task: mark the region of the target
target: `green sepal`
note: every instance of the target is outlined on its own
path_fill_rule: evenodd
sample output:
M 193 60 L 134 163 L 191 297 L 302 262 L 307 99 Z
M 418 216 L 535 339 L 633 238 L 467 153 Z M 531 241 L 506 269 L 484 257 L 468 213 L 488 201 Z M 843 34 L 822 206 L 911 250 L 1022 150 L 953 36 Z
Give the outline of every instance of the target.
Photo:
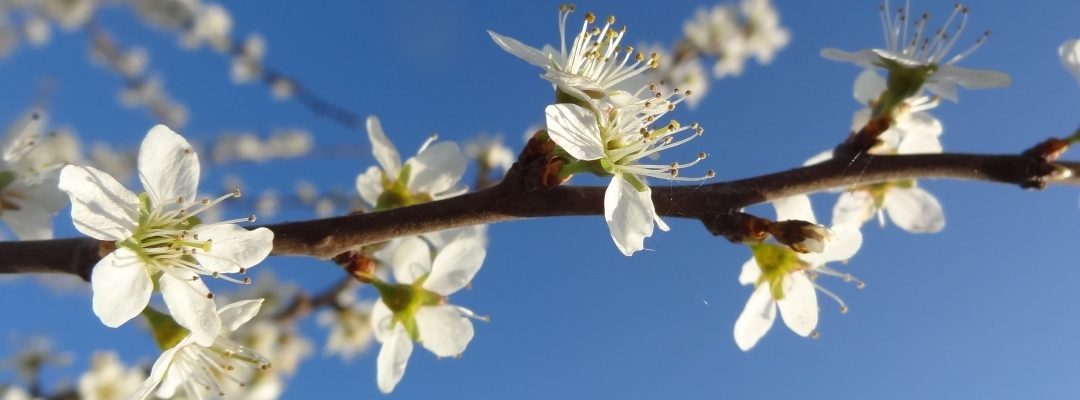
M 650 188 L 639 178 L 635 175 L 629 174 L 621 174 L 622 179 L 629 183 L 639 192 L 646 192 Z
M 597 160 L 582 160 L 565 163 L 559 170 L 559 178 L 564 179 L 576 174 L 583 173 L 591 173 L 600 176 L 610 176 L 613 172 L 613 166 L 609 160 L 603 159 Z
M 415 322 L 416 311 L 422 306 L 435 306 L 443 303 L 442 295 L 426 290 L 421 286 L 428 276 L 426 275 L 411 284 L 390 284 L 375 278 L 371 284 L 377 289 L 383 302 L 394 314 L 394 321 L 402 323 L 402 324 L 413 340 L 419 340 L 419 332 Z
M 16 178 L 16 174 L 12 171 L 0 171 L 0 191 L 5 190 Z
M 166 350 L 174 347 L 188 335 L 189 331 L 178 325 L 170 315 L 160 312 L 149 306 L 147 306 L 141 313 L 147 320 L 159 349 Z
M 887 116 L 892 117 L 895 110 L 905 99 L 917 95 L 928 80 L 938 69 L 937 64 L 913 67 L 903 65 L 893 60 L 881 58 L 882 65 L 888 70 L 887 89 L 881 96 L 873 112 L 874 118 Z
M 555 104 L 572 104 L 580 106 L 587 109 L 593 109 L 592 105 L 587 102 L 560 89 L 556 87 L 555 98 Z
M 749 245 L 753 253 L 753 256 L 761 271 L 761 275 L 755 285 L 768 283 L 772 296 L 776 301 L 785 298 L 782 284 L 784 276 L 804 268 L 804 263 L 798 258 L 796 253 L 788 247 L 769 243 L 757 243 Z

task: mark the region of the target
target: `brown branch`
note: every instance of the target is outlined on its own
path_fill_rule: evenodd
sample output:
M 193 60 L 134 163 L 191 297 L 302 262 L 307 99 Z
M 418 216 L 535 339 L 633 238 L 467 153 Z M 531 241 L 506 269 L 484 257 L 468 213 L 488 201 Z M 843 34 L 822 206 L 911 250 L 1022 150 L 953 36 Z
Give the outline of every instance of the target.
M 883 156 L 863 156 L 852 160 L 836 159 L 819 164 L 745 179 L 701 185 L 675 186 L 658 186 L 653 189 L 653 199 L 657 211 L 661 216 L 700 219 L 713 234 L 721 234 L 727 221 L 725 217 L 743 207 L 793 195 L 817 192 L 825 189 L 893 180 L 924 178 L 946 178 L 1014 184 L 1023 187 L 1041 187 L 1059 166 L 1074 171 L 1073 176 L 1048 183 L 1080 186 L 1080 163 L 1047 163 L 1030 157 L 1015 155 L 952 154 Z M 273 255 L 300 255 L 326 259 L 361 246 L 400 237 L 466 226 L 537 217 L 584 215 L 602 215 L 605 187 L 562 186 L 539 190 L 527 179 L 528 169 L 519 163 L 511 169 L 501 183 L 484 190 L 434 202 L 380 212 L 296 222 L 265 225 L 275 232 Z M 42 241 L 0 242 L 0 273 L 51 272 L 76 274 L 86 279 L 99 257 L 98 242 L 88 237 Z

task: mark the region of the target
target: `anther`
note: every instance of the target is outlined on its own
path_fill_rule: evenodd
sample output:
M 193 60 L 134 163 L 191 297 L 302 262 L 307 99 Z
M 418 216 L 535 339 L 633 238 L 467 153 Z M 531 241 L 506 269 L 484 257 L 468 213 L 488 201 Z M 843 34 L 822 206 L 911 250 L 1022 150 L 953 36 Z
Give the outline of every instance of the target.
M 253 214 L 248 217 L 248 222 L 254 222 L 256 220 L 256 216 Z
M 607 19 L 607 24 L 614 24 L 615 20 L 615 16 L 608 16 Z
M 698 160 L 704 160 L 706 157 L 707 159 L 707 153 L 703 152 L 699 152 L 698 156 Z
M 214 294 L 212 293 L 208 293 L 207 295 L 207 299 L 212 299 L 214 298 Z
M 247 268 L 242 267 L 240 269 L 239 267 L 238 273 L 242 274 L 246 273 Z
M 843 314 L 847 314 L 849 310 L 849 308 L 845 305 L 841 305 L 840 309 L 840 313 Z
M 590 24 L 594 23 L 595 21 L 595 15 L 591 12 L 587 12 L 585 15 L 585 21 Z
M 820 337 L 820 332 L 816 330 L 815 330 L 811 332 L 809 336 L 812 339 L 819 339 Z
M 705 176 L 707 178 L 711 178 L 715 177 L 715 171 L 710 169 L 711 170 L 708 170 Z
M 238 198 L 240 198 L 242 194 L 240 189 L 241 188 L 237 187 L 233 189 L 232 193 L 233 197 Z

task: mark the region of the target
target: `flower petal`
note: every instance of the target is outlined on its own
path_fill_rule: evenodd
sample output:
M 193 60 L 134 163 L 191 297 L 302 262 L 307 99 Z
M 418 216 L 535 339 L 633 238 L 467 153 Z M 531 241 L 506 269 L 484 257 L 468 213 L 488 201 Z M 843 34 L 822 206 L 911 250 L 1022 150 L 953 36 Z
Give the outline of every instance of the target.
M 463 353 L 474 335 L 474 329 L 470 320 L 462 315 L 457 306 L 450 305 L 439 305 L 441 306 L 422 307 L 417 311 L 415 316 L 421 344 L 426 348 L 439 357 L 450 357 L 457 356 Z
M 211 245 L 209 251 L 195 253 L 194 257 L 207 270 L 223 273 L 238 273 L 251 267 L 264 260 L 272 250 L 273 232 L 266 228 L 258 228 L 250 231 L 235 224 L 214 223 L 197 225 L 193 230 L 200 240 L 211 240 Z
M 53 235 L 53 215 L 67 204 L 68 196 L 57 188 L 58 180 L 54 178 L 22 187 L 15 187 L 20 185 L 13 184 L 7 188 L 9 193 L 18 192 L 21 197 L 9 196 L 7 200 L 15 204 L 19 208 L 3 210 L 0 215 L 10 230 L 21 240 L 38 240 L 51 239 Z
M 510 38 L 489 30 L 487 31 L 494 42 L 504 50 L 529 63 L 538 67 L 547 68 L 552 65 L 551 54 L 548 53 L 522 43 L 516 39 Z
M 788 274 L 784 279 L 784 298 L 777 301 L 783 321 L 790 329 L 801 336 L 809 336 L 814 330 L 818 322 L 819 310 L 815 290 L 811 282 L 803 271 Z
M 826 48 L 820 51 L 821 57 L 833 61 L 854 63 L 864 68 L 873 68 L 880 59 L 879 55 L 872 50 L 862 50 L 854 53 L 832 48 Z
M 644 238 L 652 236 L 656 215 L 651 196 L 651 190 L 640 192 L 620 175 L 615 175 L 605 192 L 605 218 L 611 235 L 618 249 L 626 256 L 631 256 L 634 252 L 643 249 Z
M 776 309 L 775 303 L 771 295 L 768 285 L 760 285 L 752 293 L 734 326 L 734 337 L 737 345 L 743 351 L 747 351 L 754 347 L 771 327 L 775 319 Z
M 221 321 L 217 313 L 216 305 L 210 297 L 210 293 L 201 279 L 190 280 L 177 278 L 166 272 L 158 278 L 158 285 L 171 315 L 179 325 L 189 330 L 194 341 L 202 346 L 210 346 L 221 331 Z
M 182 347 L 187 345 L 186 339 L 172 348 L 164 351 L 154 363 L 149 376 L 140 387 L 138 391 L 131 395 L 130 399 L 138 399 L 143 400 L 148 399 L 164 378 L 176 354 Z M 164 398 L 171 397 L 171 393 L 163 393 Z M 171 389 L 175 392 L 175 387 Z
M 816 224 L 816 220 L 809 197 L 805 195 L 797 195 L 778 199 L 771 201 L 777 212 L 776 221 L 795 220 L 800 220 Z
M 455 142 L 439 142 L 429 146 L 410 161 L 411 169 L 411 176 L 407 186 L 414 192 L 436 194 L 449 190 L 460 181 L 465 171 L 468 160 Z
M 1080 39 L 1071 39 L 1064 42 L 1059 49 L 1059 56 L 1062 64 L 1080 83 Z
M 259 312 L 264 301 L 261 297 L 260 299 L 248 300 L 240 301 L 229 304 L 219 309 L 218 314 L 221 321 L 222 328 L 229 332 L 233 332 L 256 316 Z
M 377 383 L 380 390 L 384 393 L 391 393 L 403 376 L 407 367 L 407 363 L 413 349 L 413 343 L 403 326 L 398 325 L 388 339 L 384 342 L 377 358 Z
M 898 226 L 906 231 L 913 233 L 935 233 L 941 231 L 944 227 L 945 221 L 942 206 L 932 194 L 920 188 L 916 187 L 907 189 L 895 187 L 886 193 L 884 207 L 892 221 Z
M 195 201 L 200 170 L 199 159 L 189 143 L 182 137 L 164 125 L 157 125 L 148 132 L 141 145 L 138 157 L 139 178 L 152 200 L 155 208 L 169 209 L 169 204 L 177 204 L 177 200 L 181 198 L 186 202 Z
M 805 161 L 802 166 L 808 166 L 824 162 L 833 159 L 833 154 L 832 150 L 827 150 L 813 156 Z
M 545 107 L 547 131 L 552 140 L 573 157 L 579 160 L 595 160 L 604 157 L 604 146 L 601 141 L 598 123 L 593 112 L 580 106 L 572 104 L 556 104 Z
M 863 239 L 860 229 L 860 224 L 842 224 L 831 226 L 832 239 L 827 244 L 824 252 L 817 254 L 820 258 L 822 264 L 826 262 L 839 261 L 844 261 L 849 259 L 857 253 L 861 246 Z M 802 256 L 809 256 L 809 254 L 805 254 Z
M 989 70 L 980 70 L 964 68 L 945 64 L 947 65 L 940 65 L 938 71 L 932 76 L 931 80 L 944 80 L 953 82 L 967 89 L 977 89 L 996 88 L 1008 86 L 1011 82 L 1011 78 L 1008 74 L 997 71 Z
M 460 239 L 452 242 L 439 251 L 432 265 L 430 274 L 423 284 L 424 288 L 441 295 L 447 296 L 461 289 L 471 282 L 483 263 L 486 253 L 482 245 L 479 241 L 471 239 Z
M 378 166 L 370 166 L 365 172 L 357 176 L 356 181 L 356 187 L 361 197 L 369 206 L 374 207 L 377 205 L 379 196 L 383 193 L 383 188 L 381 179 L 383 172 Z
M 866 69 L 860 73 L 856 79 L 854 86 L 854 98 L 861 104 L 866 105 L 873 101 L 877 100 L 883 92 L 887 90 L 886 79 L 882 77 L 873 69 Z
M 394 330 L 394 326 L 393 313 L 380 298 L 373 304 L 371 315 L 372 327 L 374 335 L 379 342 L 383 342 L 387 341 Z
M 117 327 L 138 315 L 147 305 L 152 294 L 153 284 L 142 260 L 133 252 L 125 248 L 118 248 L 98 262 L 93 269 L 91 276 L 91 281 L 93 293 L 93 311 L 107 327 Z
M 72 203 L 71 217 L 76 228 L 82 233 L 99 240 L 108 241 L 124 240 L 130 236 L 137 226 L 139 204 L 137 196 L 125 188 L 110 175 L 91 167 L 68 165 L 61 170 L 58 188 L 69 195 Z
M 755 284 L 761 275 L 761 269 L 755 258 L 751 257 L 748 261 L 743 264 L 739 277 L 740 284 L 745 285 L 750 285 Z
M 432 272 L 432 258 L 431 251 L 427 243 L 416 236 L 404 237 L 400 241 L 391 261 L 392 271 L 396 282 L 406 284 L 411 284 L 424 275 Z
M 382 168 L 390 176 L 396 178 L 397 175 L 401 168 L 401 161 L 399 153 L 397 149 L 385 134 L 377 117 L 373 116 L 369 116 L 366 121 L 366 127 L 369 139 L 372 145 L 372 151 L 375 158 Z
M 863 190 L 845 192 L 840 195 L 833 210 L 833 225 L 849 224 L 856 224 L 860 225 L 871 218 L 872 218 L 875 207 L 873 197 Z

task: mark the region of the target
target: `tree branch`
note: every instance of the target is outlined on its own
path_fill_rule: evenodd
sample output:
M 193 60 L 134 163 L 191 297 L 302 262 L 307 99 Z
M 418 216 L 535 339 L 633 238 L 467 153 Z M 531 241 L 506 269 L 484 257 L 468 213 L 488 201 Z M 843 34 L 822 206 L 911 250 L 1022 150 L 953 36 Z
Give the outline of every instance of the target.
M 653 200 L 658 214 L 669 217 L 699 219 L 715 234 L 722 234 L 724 216 L 744 207 L 794 195 L 812 193 L 832 188 L 894 180 L 925 178 L 945 178 L 1014 184 L 1023 187 L 1041 187 L 1048 183 L 1080 186 L 1080 163 L 1061 162 L 1052 164 L 1031 157 L 1016 155 L 984 155 L 951 153 L 938 154 L 882 156 L 863 156 L 853 160 L 835 159 L 818 164 L 745 179 L 701 185 L 673 186 L 656 185 L 653 189 Z M 305 221 L 265 225 L 275 233 L 273 255 L 299 255 L 327 259 L 362 246 L 401 237 L 467 226 L 538 217 L 585 215 L 602 215 L 605 187 L 564 186 L 542 189 L 529 180 L 529 165 L 518 162 L 501 182 L 487 189 L 433 202 L 379 212 Z M 0 242 L 0 273 L 52 272 L 77 274 L 87 280 L 94 265 L 100 258 L 97 241 L 89 238 L 74 238 L 42 241 Z M 1074 171 L 1071 177 L 1048 181 L 1059 166 Z

